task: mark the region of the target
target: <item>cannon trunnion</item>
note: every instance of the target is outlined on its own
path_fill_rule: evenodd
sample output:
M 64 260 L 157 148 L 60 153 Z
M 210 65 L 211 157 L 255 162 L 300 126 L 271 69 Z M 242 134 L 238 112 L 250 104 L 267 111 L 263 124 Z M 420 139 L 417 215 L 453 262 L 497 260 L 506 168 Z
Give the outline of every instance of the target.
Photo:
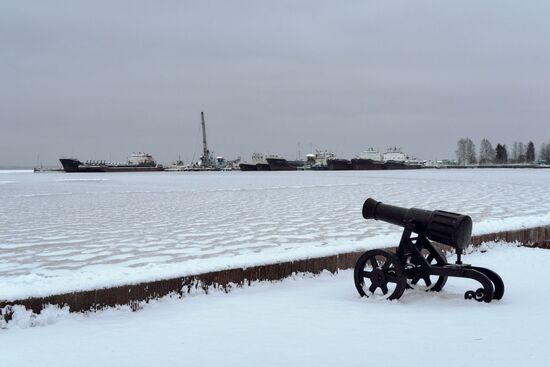
M 479 301 L 490 302 L 494 299 L 502 299 L 504 292 L 504 284 L 499 275 L 489 269 L 462 264 L 461 257 L 471 238 L 472 222 L 470 216 L 438 210 L 432 211 L 414 208 L 408 209 L 385 204 L 370 198 L 363 204 L 363 218 L 381 220 L 404 228 L 399 245 L 395 254 L 381 249 L 370 250 L 360 256 L 354 269 L 354 281 L 359 294 L 367 297 L 381 293 L 391 300 L 400 298 L 407 288 L 417 288 L 429 291 L 441 291 L 449 277 L 469 278 L 479 282 L 482 286 L 476 290 L 470 290 L 465 293 L 465 298 Z M 431 240 L 456 248 L 457 260 L 454 264 L 448 263 L 444 254 L 429 241 Z

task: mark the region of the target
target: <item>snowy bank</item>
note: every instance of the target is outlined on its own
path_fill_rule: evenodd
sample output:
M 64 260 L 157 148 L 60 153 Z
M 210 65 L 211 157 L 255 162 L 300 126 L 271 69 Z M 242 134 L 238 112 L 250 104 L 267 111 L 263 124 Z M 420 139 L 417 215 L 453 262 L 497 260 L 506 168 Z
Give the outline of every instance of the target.
M 52 309 L 41 317 L 33 318 L 23 313 L 7 330 L 0 330 L 1 359 L 3 364 L 23 367 L 40 365 L 71 366 L 149 366 L 153 365 L 218 366 L 363 366 L 367 365 L 446 366 L 462 366 L 469 364 L 484 366 L 545 366 L 550 364 L 546 336 L 550 326 L 547 315 L 550 303 L 549 267 L 550 251 L 500 245 L 484 253 L 476 252 L 465 257 L 468 262 L 493 269 L 501 275 L 506 285 L 504 299 L 487 304 L 463 300 L 463 292 L 471 286 L 467 280 L 452 278 L 439 294 L 408 290 L 399 301 L 360 298 L 355 290 L 351 271 L 343 271 L 334 276 L 326 274 L 313 278 L 299 276 L 275 283 L 264 283 L 234 290 L 228 294 L 218 292 L 179 299 L 165 299 L 143 305 L 141 312 L 132 312 L 128 309 L 111 310 L 83 315 Z M 27 328 L 32 324 L 43 327 Z

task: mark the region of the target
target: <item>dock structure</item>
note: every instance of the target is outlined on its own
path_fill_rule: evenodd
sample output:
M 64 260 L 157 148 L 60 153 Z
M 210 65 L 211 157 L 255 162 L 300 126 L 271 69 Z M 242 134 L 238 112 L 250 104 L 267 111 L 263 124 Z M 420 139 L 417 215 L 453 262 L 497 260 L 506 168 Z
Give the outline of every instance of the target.
M 204 112 L 201 112 L 201 124 L 202 128 L 203 146 L 203 153 L 200 159 L 200 161 L 201 167 L 206 168 L 210 168 L 214 167 L 214 161 L 212 156 L 209 150 L 207 145 L 207 141 L 205 123 Z

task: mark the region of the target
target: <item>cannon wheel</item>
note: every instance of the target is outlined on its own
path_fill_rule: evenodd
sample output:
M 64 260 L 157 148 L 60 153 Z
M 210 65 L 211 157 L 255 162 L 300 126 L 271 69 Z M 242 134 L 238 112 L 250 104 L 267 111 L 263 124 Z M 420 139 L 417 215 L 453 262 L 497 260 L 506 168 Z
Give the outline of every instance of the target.
M 431 276 L 433 277 L 437 277 L 437 279 L 431 278 L 427 272 L 422 272 L 417 274 L 408 280 L 408 287 L 415 289 L 417 286 L 419 281 L 422 281 L 425 285 L 426 291 L 431 291 L 438 292 L 443 288 L 447 281 L 448 277 L 446 276 Z M 424 258 L 428 264 L 442 266 L 448 263 L 443 252 L 442 251 L 430 244 L 430 246 L 422 246 L 421 250 Z M 407 269 L 421 266 L 422 262 L 414 256 L 412 255 L 407 258 L 405 268 Z
M 399 299 L 403 293 L 406 287 L 406 278 L 403 266 L 397 257 L 393 254 L 384 250 L 377 249 L 368 251 L 359 257 L 355 267 L 354 274 L 355 285 L 360 295 L 370 297 L 374 295 L 383 294 L 388 300 Z

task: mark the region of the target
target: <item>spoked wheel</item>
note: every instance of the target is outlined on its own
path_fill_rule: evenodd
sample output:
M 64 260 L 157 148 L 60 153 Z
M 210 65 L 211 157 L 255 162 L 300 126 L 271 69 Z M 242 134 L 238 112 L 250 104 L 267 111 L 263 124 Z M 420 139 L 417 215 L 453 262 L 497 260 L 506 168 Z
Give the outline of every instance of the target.
M 356 264 L 354 272 L 354 278 L 356 287 L 360 295 L 368 297 L 377 296 L 384 296 L 388 299 L 391 300 L 400 298 L 406 287 L 406 278 L 403 267 L 398 258 L 394 255 L 384 250 L 377 249 L 368 251 L 361 255 Z
M 414 254 L 407 257 L 405 266 L 407 277 L 407 284 L 409 288 L 438 292 L 443 288 L 447 280 L 447 276 L 430 275 L 427 268 L 425 268 L 426 264 L 442 266 L 447 263 L 444 253 L 438 249 L 430 246 L 431 247 L 422 247 L 422 256 L 425 261 L 416 257 L 419 255 Z

